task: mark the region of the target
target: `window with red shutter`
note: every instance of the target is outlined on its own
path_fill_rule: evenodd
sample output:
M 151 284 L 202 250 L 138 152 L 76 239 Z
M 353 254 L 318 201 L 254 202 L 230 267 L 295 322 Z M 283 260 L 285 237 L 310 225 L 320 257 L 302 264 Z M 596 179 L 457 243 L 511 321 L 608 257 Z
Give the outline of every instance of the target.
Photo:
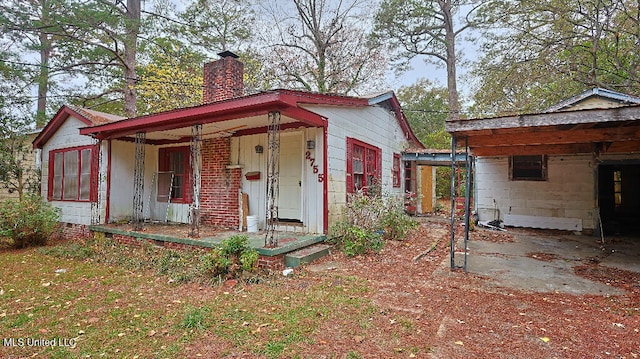
M 49 176 L 48 193 L 47 198 L 51 200 L 88 202 L 95 198 L 96 188 L 91 184 L 96 182 L 98 169 L 93 164 L 95 160 L 94 157 L 99 149 L 94 146 L 77 147 L 53 150 L 49 152 Z
M 381 149 L 358 140 L 351 138 L 347 138 L 347 193 L 353 193 L 360 190 L 366 193 L 370 187 L 380 182 L 381 178 Z

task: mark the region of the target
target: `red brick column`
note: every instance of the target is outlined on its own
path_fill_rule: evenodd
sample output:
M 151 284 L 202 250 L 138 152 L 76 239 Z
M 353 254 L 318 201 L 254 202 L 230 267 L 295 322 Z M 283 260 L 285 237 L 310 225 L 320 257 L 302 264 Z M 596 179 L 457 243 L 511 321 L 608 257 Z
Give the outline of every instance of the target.
M 241 184 L 241 168 L 228 168 L 230 161 L 230 138 L 216 138 L 218 139 L 204 140 L 202 149 L 201 194 L 201 219 L 203 223 L 226 228 L 237 228 L 239 221 L 239 192 Z

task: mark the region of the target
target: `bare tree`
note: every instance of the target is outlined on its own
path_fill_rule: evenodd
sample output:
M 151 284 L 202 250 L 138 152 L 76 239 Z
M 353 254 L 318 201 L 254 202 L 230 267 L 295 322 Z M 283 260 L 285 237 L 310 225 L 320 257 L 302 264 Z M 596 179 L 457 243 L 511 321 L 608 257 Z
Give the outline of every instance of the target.
M 276 73 L 274 77 L 281 79 L 280 85 L 327 93 L 348 93 L 369 90 L 371 86 L 383 81 L 388 62 L 381 47 L 370 41 L 369 34 L 371 17 L 366 13 L 368 2 L 361 0 L 344 1 L 314 0 L 293 0 L 293 9 L 285 9 L 281 2 L 273 4 L 267 9 L 271 19 L 265 30 L 267 47 L 264 56 L 267 62 L 271 63 Z

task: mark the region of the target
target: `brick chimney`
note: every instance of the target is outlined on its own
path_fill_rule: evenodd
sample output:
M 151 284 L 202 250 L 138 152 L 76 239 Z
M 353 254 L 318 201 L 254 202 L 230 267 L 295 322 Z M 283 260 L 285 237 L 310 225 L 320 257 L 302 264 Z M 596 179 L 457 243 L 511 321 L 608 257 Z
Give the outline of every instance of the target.
M 217 54 L 221 57 L 219 60 L 205 64 L 203 71 L 203 83 L 204 87 L 203 94 L 203 104 L 206 104 L 242 96 L 244 95 L 244 85 L 243 81 L 244 67 L 243 63 L 238 60 L 238 55 L 229 51 L 225 51 Z

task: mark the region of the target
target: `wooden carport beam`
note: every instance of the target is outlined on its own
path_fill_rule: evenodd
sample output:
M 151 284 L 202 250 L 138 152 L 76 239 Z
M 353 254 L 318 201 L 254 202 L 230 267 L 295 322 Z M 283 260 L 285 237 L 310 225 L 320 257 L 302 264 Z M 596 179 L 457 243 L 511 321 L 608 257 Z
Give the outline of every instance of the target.
M 470 151 L 473 156 L 502 156 L 525 155 L 546 155 L 563 154 L 592 153 L 594 150 L 594 143 L 578 143 L 574 144 L 525 145 L 505 146 L 477 147 L 470 145 Z M 611 143 L 611 145 L 602 152 L 607 153 L 624 153 L 635 152 L 640 153 L 640 139 L 633 141 L 624 141 Z
M 624 107 L 609 109 L 594 109 L 575 111 L 558 112 L 534 114 L 529 114 L 517 116 L 511 116 L 483 119 L 476 119 L 452 121 L 448 121 L 445 125 L 445 130 L 453 135 L 459 137 L 466 134 L 464 132 L 472 132 L 482 130 L 511 129 L 527 127 L 531 128 L 545 126 L 589 124 L 592 123 L 610 123 L 617 122 L 636 121 L 640 119 L 640 106 L 628 106 Z
M 497 156 L 532 155 L 572 154 L 577 153 L 591 153 L 594 147 L 590 144 L 581 143 L 583 144 L 557 145 L 526 145 L 508 146 L 476 147 L 470 146 L 470 151 L 472 156 Z
M 536 145 L 551 144 L 555 145 L 566 144 L 574 144 L 596 142 L 605 142 L 628 141 L 640 139 L 640 127 L 617 127 L 610 128 L 575 130 L 534 132 L 485 135 L 473 136 L 469 136 L 469 144 L 473 147 L 487 147 L 528 145 Z

